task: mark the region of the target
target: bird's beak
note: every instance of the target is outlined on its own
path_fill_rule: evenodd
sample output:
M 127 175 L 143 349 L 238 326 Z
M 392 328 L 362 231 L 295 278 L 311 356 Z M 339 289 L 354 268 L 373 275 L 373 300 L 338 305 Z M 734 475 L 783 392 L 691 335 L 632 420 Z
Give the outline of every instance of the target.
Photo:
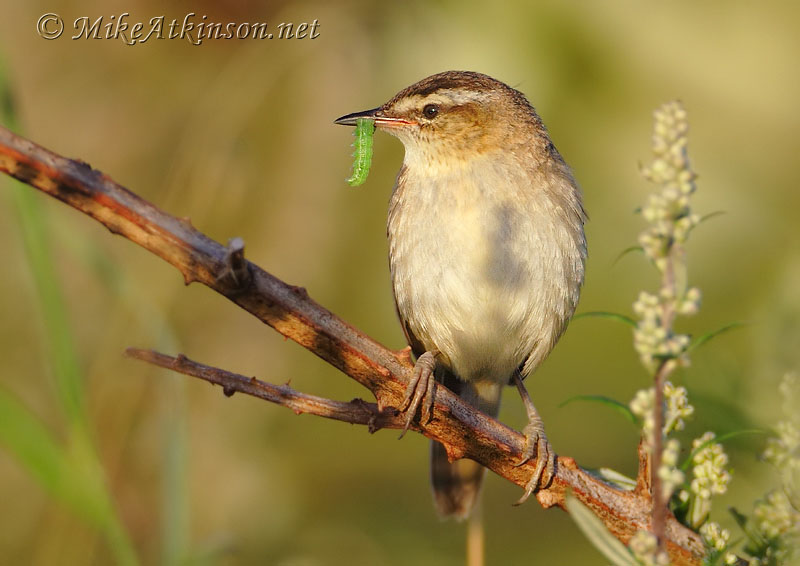
M 381 107 L 369 110 L 357 112 L 342 116 L 334 121 L 335 124 L 350 126 L 355 126 L 358 119 L 363 118 L 374 120 L 376 126 L 388 126 L 388 127 L 413 124 L 413 122 L 400 118 L 386 116 Z
M 357 112 L 342 116 L 334 121 L 335 124 L 350 126 L 355 126 L 358 119 L 363 118 L 372 119 L 374 120 L 380 108 L 374 108 L 374 109 Z

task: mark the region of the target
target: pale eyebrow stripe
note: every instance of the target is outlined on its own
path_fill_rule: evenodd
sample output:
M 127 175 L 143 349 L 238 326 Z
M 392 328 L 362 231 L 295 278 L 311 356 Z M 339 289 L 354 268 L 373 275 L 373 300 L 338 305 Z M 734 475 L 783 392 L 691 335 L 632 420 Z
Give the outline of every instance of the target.
M 477 91 L 456 89 L 444 89 L 437 92 L 436 94 L 441 95 L 445 100 L 450 101 L 456 104 L 461 104 L 479 102 L 485 102 L 489 97 L 489 93 Z
M 414 95 L 402 101 L 397 107 L 398 110 L 403 111 L 420 107 L 429 103 L 460 105 L 471 103 L 480 103 L 486 101 L 489 97 L 489 93 L 484 92 L 468 91 L 457 89 L 442 89 L 431 94 L 425 95 Z

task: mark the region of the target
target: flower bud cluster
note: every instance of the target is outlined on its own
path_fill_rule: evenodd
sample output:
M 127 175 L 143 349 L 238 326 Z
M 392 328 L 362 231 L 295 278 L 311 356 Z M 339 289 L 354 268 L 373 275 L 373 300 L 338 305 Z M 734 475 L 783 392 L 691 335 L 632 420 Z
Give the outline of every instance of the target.
M 677 360 L 683 365 L 689 364 L 685 354 L 689 344 L 689 336 L 674 333 L 664 325 L 668 309 L 673 309 L 675 305 L 670 301 L 666 301 L 654 294 L 642 291 L 633 306 L 634 313 L 640 318 L 634 333 L 634 346 L 639 355 L 642 362 L 648 369 L 653 370 L 657 359 L 666 358 Z
M 638 563 L 644 566 L 666 566 L 670 564 L 669 556 L 664 550 L 659 551 L 657 538 L 651 533 L 647 531 L 641 530 L 635 533 L 628 542 L 628 546 Z
M 655 424 L 653 407 L 654 405 L 654 391 L 652 387 L 651 388 L 638 390 L 633 399 L 629 402 L 629 407 L 632 413 L 639 419 L 642 424 L 642 428 L 643 436 L 651 446 L 652 444 L 652 437 Z
M 797 409 L 800 399 L 800 380 L 796 374 L 785 375 L 779 388 L 783 403 L 783 409 L 787 419 L 778 423 L 776 429 L 777 437 L 769 439 L 763 458 L 775 466 L 781 477 L 782 488 L 772 490 L 755 504 L 754 517 L 757 529 L 771 542 L 769 550 L 777 556 L 785 557 L 787 565 L 789 558 L 800 556 L 800 414 Z
M 714 432 L 706 432 L 703 436 L 693 441 L 693 450 L 697 450 L 702 445 L 707 444 L 695 453 L 693 459 L 694 466 L 693 471 L 694 479 L 691 484 L 691 490 L 698 497 L 704 499 L 710 499 L 713 495 L 724 494 L 731 479 L 730 472 L 726 469 L 728 458 L 721 444 L 712 442 L 707 443 L 715 438 Z
M 708 546 L 720 552 L 724 551 L 727 547 L 730 539 L 730 534 L 728 530 L 721 528 L 719 524 L 715 522 L 708 522 L 701 527 L 699 531 L 700 534 Z
M 696 177 L 690 166 L 687 152 L 688 138 L 688 126 L 687 113 L 681 104 L 676 101 L 664 105 L 654 113 L 655 122 L 652 146 L 654 161 L 642 171 L 645 178 L 661 186 L 661 190 L 651 195 L 646 206 L 642 209 L 642 213 L 649 226 L 640 236 L 640 242 L 647 256 L 663 271 L 663 265 L 672 245 L 685 242 L 691 229 L 700 221 L 699 217 L 690 211 L 689 197 L 696 189 L 695 181 Z
M 711 510 L 711 498 L 715 495 L 725 494 L 732 475 L 727 468 L 728 462 L 728 457 L 720 443 L 712 442 L 715 437 L 714 432 L 707 432 L 702 436 L 694 440 L 692 446 L 694 452 L 692 478 L 690 486 L 691 506 L 690 504 L 689 523 L 695 528 L 703 524 L 707 519 Z
M 773 490 L 756 503 L 754 513 L 758 529 L 769 539 L 777 539 L 778 537 L 793 538 L 800 542 L 800 512 L 792 507 L 786 494 L 779 490 Z
M 663 433 L 666 435 L 676 430 L 682 430 L 685 426 L 685 419 L 693 415 L 694 407 L 689 403 L 687 391 L 683 386 L 675 386 L 667 380 L 664 385 L 665 412 Z M 652 442 L 652 434 L 654 427 L 654 391 L 652 387 L 647 389 L 639 390 L 629 404 L 631 411 L 641 420 L 644 435 L 648 442 Z
M 739 558 L 731 552 L 727 552 L 729 545 L 730 537 L 730 533 L 727 529 L 723 529 L 717 522 L 707 522 L 698 530 L 709 551 L 703 564 L 717 564 L 732 565 L 740 563 Z
M 678 458 L 680 450 L 680 445 L 679 441 L 673 438 L 667 440 L 664 448 L 660 467 L 658 473 L 661 483 L 664 500 L 668 501 L 676 488 L 684 482 L 684 473 L 678 467 Z
M 779 422 L 775 428 L 777 436 L 769 439 L 763 457 L 777 469 L 780 474 L 784 489 L 791 501 L 800 509 L 800 379 L 796 374 L 790 373 L 784 376 L 779 389 L 783 402 L 783 409 L 787 418 Z
M 672 326 L 674 315 L 693 315 L 699 310 L 701 294 L 697 288 L 681 289 L 675 272 L 686 269 L 681 247 L 692 229 L 701 219 L 691 212 L 689 196 L 695 191 L 695 175 L 690 166 L 687 153 L 688 127 L 686 112 L 679 102 L 671 102 L 656 110 L 653 140 L 654 161 L 642 171 L 646 178 L 661 187 L 650 196 L 641 213 L 648 224 L 639 237 L 639 242 L 645 254 L 654 264 L 662 275 L 662 285 L 658 294 L 641 292 L 633 308 L 639 319 L 634 335 L 634 345 L 644 365 L 652 372 L 659 360 L 667 359 L 669 364 L 686 366 L 689 362 L 687 353 L 690 343 L 688 335 L 674 333 Z
M 692 415 L 695 409 L 688 401 L 687 390 L 683 387 L 676 387 L 670 382 L 665 382 L 664 387 L 665 409 L 663 434 L 667 435 L 674 430 L 682 430 L 685 425 L 684 419 Z M 676 488 L 684 482 L 684 474 L 678 467 L 678 459 L 680 451 L 680 442 L 675 439 L 669 439 L 665 442 L 658 474 L 661 480 L 664 497 L 667 501 Z M 654 414 L 654 391 L 652 387 L 638 391 L 628 407 L 641 420 L 644 438 L 649 445 L 653 446 Z
M 674 386 L 671 382 L 667 381 L 664 385 L 664 396 L 666 404 L 664 431 L 665 434 L 685 429 L 685 420 L 694 414 L 694 407 L 688 402 L 688 393 L 685 387 L 681 386 Z

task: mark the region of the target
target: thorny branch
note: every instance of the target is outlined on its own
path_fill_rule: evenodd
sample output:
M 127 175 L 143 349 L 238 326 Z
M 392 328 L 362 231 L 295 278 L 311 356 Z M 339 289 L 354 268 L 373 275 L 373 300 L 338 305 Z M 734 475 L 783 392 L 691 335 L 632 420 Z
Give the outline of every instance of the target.
M 301 393 L 286 385 L 274 385 L 249 377 L 199 363 L 181 355 L 174 357 L 150 350 L 129 348 L 125 352 L 127 356 L 167 369 L 204 380 L 215 385 L 222 386 L 224 395 L 231 396 L 238 391 L 288 408 L 297 414 L 309 414 L 353 424 L 367 425 L 371 433 L 384 428 L 403 429 L 405 422 L 404 417 L 391 408 L 379 409 L 376 404 L 357 399 L 347 402 L 336 401 L 317 396 Z
M 355 329 L 312 300 L 302 288 L 286 284 L 244 258 L 242 241 L 236 239 L 227 248 L 192 227 L 188 220 L 169 215 L 81 161 L 71 160 L 53 153 L 0 127 L 0 170 L 69 205 L 105 225 L 112 233 L 124 236 L 178 268 L 186 283 L 199 282 L 214 290 L 362 384 L 376 397 L 377 405 L 355 402 L 343 404 L 301 394 L 189 362 L 186 358 L 173 358 L 137 351 L 136 355 L 224 386 L 224 391 L 250 394 L 290 408 L 376 427 L 395 427 L 399 424 L 392 408 L 400 404 L 412 367 L 407 351 L 391 351 Z M 466 404 L 444 387 L 437 387 L 432 421 L 424 425 L 414 422 L 411 428 L 444 445 L 451 459 L 469 457 L 523 488 L 535 469 L 536 460 L 517 467 L 525 442 L 522 435 Z M 615 536 L 625 543 L 636 531 L 648 528 L 652 504 L 649 494 L 639 489 L 630 491 L 614 488 L 579 467 L 571 457 L 557 457 L 555 477 L 549 486 L 535 494 L 542 507 L 564 506 L 567 491 L 591 509 Z M 670 514 L 665 527 L 665 545 L 674 565 L 699 565 L 705 549 L 699 535 L 681 525 Z

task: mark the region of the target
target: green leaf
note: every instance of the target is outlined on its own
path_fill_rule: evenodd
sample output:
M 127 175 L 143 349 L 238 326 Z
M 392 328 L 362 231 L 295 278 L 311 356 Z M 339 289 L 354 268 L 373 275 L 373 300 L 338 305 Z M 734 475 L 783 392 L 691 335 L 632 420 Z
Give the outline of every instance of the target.
M 0 123 L 5 124 L 8 128 L 16 131 L 17 129 L 15 98 L 10 87 L 10 81 L 8 78 L 8 73 L 2 58 L 0 58 Z
M 622 251 L 615 259 L 612 263 L 612 266 L 619 262 L 622 258 L 632 252 L 644 252 L 642 246 L 631 246 Z
M 595 516 L 589 509 L 570 493 L 566 497 L 566 507 L 570 516 L 585 536 L 601 554 L 615 566 L 637 566 L 637 561 L 627 547 L 610 533 L 600 519 Z
M 713 331 L 711 331 L 702 335 L 694 341 L 689 347 L 687 351 L 692 351 L 708 342 L 719 335 L 729 331 L 746 325 L 746 323 L 740 322 L 733 322 Z
M 708 446 L 714 443 L 721 443 L 732 438 L 745 435 L 758 434 L 767 435 L 766 431 L 758 429 L 746 429 L 748 430 L 733 431 L 705 441 L 692 450 L 680 467 L 682 471 L 687 471 L 695 455 Z
M 747 550 L 752 554 L 758 554 L 760 549 L 765 548 L 768 544 L 768 542 L 760 532 L 752 526 L 751 522 L 746 515 L 742 514 L 735 507 L 729 507 L 729 511 L 733 517 L 735 521 L 742 531 L 747 536 L 749 543 Z
M 624 416 L 635 425 L 638 421 L 637 419 L 628 406 L 612 398 L 600 395 L 578 395 L 569 398 L 561 403 L 558 407 L 561 408 L 576 401 L 584 401 L 593 402 L 605 405 L 615 410 Z
M 637 484 L 636 480 L 610 468 L 604 468 L 591 469 L 587 471 L 608 483 L 620 489 L 627 490 L 633 490 Z
M 699 221 L 698 224 L 702 223 L 712 218 L 722 215 L 726 213 L 726 212 L 721 210 L 719 211 L 715 211 L 702 216 Z
M 616 321 L 621 322 L 633 327 L 637 327 L 637 323 L 635 320 L 628 316 L 616 313 L 604 311 L 592 311 L 588 312 L 585 312 L 575 315 L 572 320 L 575 320 L 583 318 L 603 318 Z
M 734 507 L 730 507 L 729 511 L 732 516 L 734 520 L 743 531 L 747 525 L 748 519 L 745 515 L 741 513 Z

